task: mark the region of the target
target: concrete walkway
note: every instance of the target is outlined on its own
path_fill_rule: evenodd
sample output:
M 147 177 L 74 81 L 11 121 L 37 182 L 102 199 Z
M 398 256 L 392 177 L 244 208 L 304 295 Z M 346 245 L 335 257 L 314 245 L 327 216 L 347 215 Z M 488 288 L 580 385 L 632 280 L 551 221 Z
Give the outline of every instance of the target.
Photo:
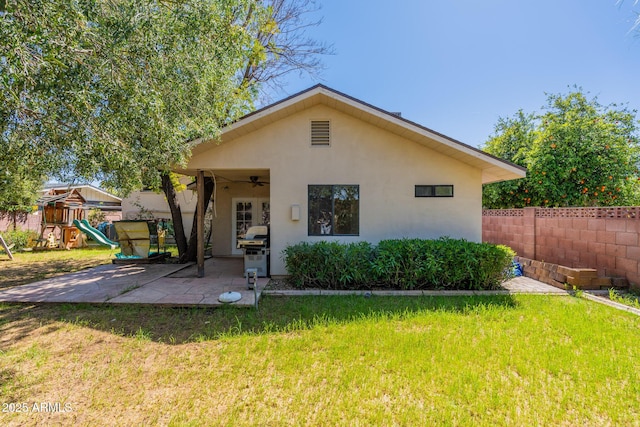
M 363 295 L 368 294 L 382 296 L 453 296 L 476 295 L 504 295 L 520 293 L 533 294 L 560 295 L 569 295 L 568 291 L 551 286 L 528 277 L 520 276 L 512 279 L 502 284 L 503 290 L 472 291 L 460 290 L 423 290 L 407 291 L 385 290 L 327 290 L 317 289 L 295 290 L 265 290 L 261 293 L 272 295 L 285 296 L 316 295 Z
M 176 306 L 218 306 L 223 304 L 218 301 L 218 297 L 224 292 L 239 292 L 242 299 L 232 304 L 240 306 L 254 306 L 261 290 L 265 287 L 269 279 L 259 278 L 257 292 L 248 289 L 246 280 L 243 276 L 243 260 L 239 258 L 211 258 L 205 261 L 205 277 L 197 279 L 197 269 L 196 265 L 172 264 L 122 265 L 109 264 L 0 291 L 0 302 L 41 303 L 75 303 L 146 304 Z
M 238 292 L 242 297 L 232 305 L 254 307 L 262 293 L 274 295 L 329 295 L 364 294 L 370 291 L 292 290 L 263 290 L 270 279 L 260 277 L 256 291 L 248 289 L 246 280 L 243 276 L 243 260 L 239 258 L 209 258 L 205 263 L 205 277 L 197 278 L 197 266 L 174 264 L 122 265 L 109 264 L 0 291 L 0 302 L 39 303 L 98 303 L 121 304 L 146 304 L 172 306 L 219 306 L 224 304 L 217 300 L 221 294 L 227 292 Z M 517 277 L 503 284 L 504 290 L 492 291 L 400 291 L 376 290 L 369 292 L 374 295 L 398 295 L 409 296 L 432 295 L 485 295 L 518 293 L 567 295 L 565 291 L 526 277 Z

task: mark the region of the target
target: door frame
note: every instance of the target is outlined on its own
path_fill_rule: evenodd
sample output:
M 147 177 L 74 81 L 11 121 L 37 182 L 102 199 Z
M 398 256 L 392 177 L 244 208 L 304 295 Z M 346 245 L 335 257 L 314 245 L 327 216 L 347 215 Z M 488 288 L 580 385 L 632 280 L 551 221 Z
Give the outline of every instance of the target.
M 243 253 L 242 249 L 237 249 L 237 231 L 236 227 L 237 223 L 237 203 L 242 202 L 252 202 L 251 214 L 252 212 L 251 226 L 262 225 L 262 216 L 263 212 L 262 205 L 265 202 L 270 203 L 270 197 L 233 197 L 231 205 L 231 254 L 236 255 L 242 255 Z

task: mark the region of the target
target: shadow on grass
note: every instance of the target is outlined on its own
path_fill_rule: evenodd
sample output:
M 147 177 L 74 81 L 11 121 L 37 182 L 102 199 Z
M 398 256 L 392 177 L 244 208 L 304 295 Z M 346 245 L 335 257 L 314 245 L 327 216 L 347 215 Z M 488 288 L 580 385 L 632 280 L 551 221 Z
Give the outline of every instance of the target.
M 7 326 L 11 328 L 16 340 L 29 334 L 29 330 L 48 324 L 50 331 L 57 329 L 54 322 L 62 322 L 95 329 L 127 337 L 135 337 L 170 344 L 180 344 L 189 342 L 213 340 L 249 334 L 283 333 L 332 324 L 343 324 L 360 321 L 410 318 L 424 312 L 451 312 L 463 315 L 483 310 L 515 308 L 518 304 L 510 295 L 396 297 L 374 296 L 369 298 L 354 296 L 322 296 L 286 297 L 264 296 L 260 304 L 259 310 L 229 306 L 217 308 L 174 308 L 133 305 L 105 305 L 73 304 L 51 305 L 0 305 L 0 328 Z

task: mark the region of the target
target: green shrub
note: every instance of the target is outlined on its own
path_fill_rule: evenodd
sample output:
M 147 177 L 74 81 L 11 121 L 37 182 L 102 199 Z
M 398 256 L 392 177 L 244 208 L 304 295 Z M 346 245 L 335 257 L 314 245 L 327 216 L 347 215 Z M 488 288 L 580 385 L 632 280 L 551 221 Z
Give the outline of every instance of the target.
M 401 239 L 383 240 L 375 246 L 365 242 L 342 244 L 335 242 L 302 243 L 287 247 L 283 252 L 286 267 L 294 284 L 299 287 L 317 287 L 327 289 L 355 289 L 370 288 L 374 286 L 405 290 L 414 289 L 454 289 L 471 290 L 496 289 L 507 276 L 514 252 L 506 246 L 471 242 L 461 239 L 441 238 L 436 240 L 412 239 Z
M 105 212 L 100 209 L 94 208 L 93 208 L 88 211 L 87 218 L 88 222 L 94 227 L 98 227 L 96 226 L 101 223 L 106 221 L 106 216 Z
M 9 246 L 14 245 L 11 250 L 14 251 L 34 246 L 36 241 L 38 237 L 38 233 L 34 231 L 30 230 L 23 230 L 17 229 L 15 230 L 2 232 L 2 236 L 5 241 Z
M 368 242 L 361 242 L 346 244 L 335 242 L 322 241 L 315 243 L 304 242 L 287 247 L 283 252 L 286 266 L 293 284 L 298 287 L 318 287 L 328 289 L 346 289 L 364 287 L 370 278 L 369 274 L 373 248 Z
M 418 289 L 434 283 L 438 269 L 438 259 L 432 252 L 432 240 L 410 239 L 397 239 L 395 240 L 382 240 L 377 246 L 374 259 L 371 266 L 375 280 L 381 283 L 386 284 L 393 288 L 406 289 Z

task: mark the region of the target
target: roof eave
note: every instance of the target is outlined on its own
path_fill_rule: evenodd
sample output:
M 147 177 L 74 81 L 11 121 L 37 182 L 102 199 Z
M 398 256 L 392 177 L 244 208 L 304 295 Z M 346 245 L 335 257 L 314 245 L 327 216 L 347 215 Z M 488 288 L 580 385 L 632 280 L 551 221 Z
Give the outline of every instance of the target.
M 348 107 L 353 108 L 365 114 L 359 114 L 361 119 L 368 116 L 370 120 L 379 119 L 382 124 L 382 128 L 413 140 L 482 170 L 482 184 L 522 178 L 526 176 L 526 169 L 522 167 L 491 155 L 477 148 L 473 147 L 400 116 L 395 113 L 387 111 L 335 90 L 321 84 L 318 84 L 298 93 L 246 115 L 222 129 L 219 140 L 208 140 L 194 141 L 193 155 L 209 150 L 212 144 L 231 140 L 260 128 L 264 124 L 278 120 L 298 111 L 301 111 L 321 102 L 349 114 Z M 180 169 L 184 174 L 189 169 Z

